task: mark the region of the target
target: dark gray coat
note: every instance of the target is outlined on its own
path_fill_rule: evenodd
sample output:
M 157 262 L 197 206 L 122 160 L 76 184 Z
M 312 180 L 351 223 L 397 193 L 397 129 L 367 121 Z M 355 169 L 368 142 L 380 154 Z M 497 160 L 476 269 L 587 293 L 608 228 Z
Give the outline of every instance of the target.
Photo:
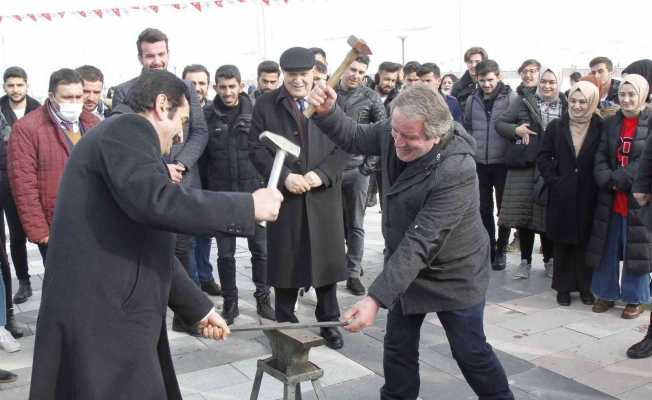
M 490 255 L 489 238 L 480 218 L 478 182 L 473 154 L 475 146 L 473 138 L 458 123 L 445 139 L 426 155 L 410 163 L 399 173 L 399 162 L 391 133 L 391 123 L 389 119 L 376 124 L 366 125 L 357 124 L 338 109 L 324 118 L 313 117 L 317 125 L 342 148 L 353 153 L 380 155 L 384 203 L 382 226 L 386 249 L 384 270 L 369 288 L 367 293 L 389 309 L 399 300 L 404 314 L 415 314 L 466 308 L 484 301 L 489 278 Z
M 545 207 L 534 202 L 534 186 L 539 174 L 535 167 L 536 157 L 541 147 L 545 133 L 539 108 L 533 95 L 520 96 L 512 103 L 507 111 L 500 116 L 496 122 L 496 131 L 510 141 L 514 141 L 518 138 L 514 130 L 520 125 L 526 122 L 537 135 L 530 135 L 529 154 L 532 162 L 531 167 L 508 170 L 498 224 L 501 226 L 530 229 L 541 233 L 545 233 Z M 562 115 L 567 112 L 567 104 L 564 96 L 560 95 L 562 106 Z
M 640 207 L 631 194 L 633 185 L 639 170 L 639 164 L 642 157 L 652 124 L 652 109 L 647 108 L 639 114 L 639 121 L 630 152 L 628 166 L 624 168 L 617 166 L 616 153 L 620 138 L 620 132 L 623 116 L 621 111 L 606 119 L 604 123 L 599 147 L 595 157 L 595 166 L 594 175 L 599 190 L 591 236 L 587 250 L 587 264 L 595 268 L 599 267 L 606 244 L 608 225 L 613 206 L 614 196 L 613 186 L 622 191 L 629 193 L 629 211 L 627 219 L 628 225 L 624 266 L 631 274 L 644 274 L 652 272 L 652 236 L 638 216 L 637 211 Z
M 347 279 L 344 258 L 344 234 L 341 199 L 342 171 L 350 156 L 336 147 L 334 143 L 321 133 L 319 128 L 301 114 L 286 89 L 282 87 L 258 98 L 255 104 L 249 138 L 250 144 L 250 156 L 255 166 L 266 182 L 270 174 L 275 153 L 263 145 L 258 139 L 259 134 L 266 130 L 283 136 L 301 147 L 300 159 L 296 161 L 285 161 L 278 186 L 284 197 L 278 220 L 267 226 L 268 262 L 268 285 L 282 288 L 298 288 L 308 286 L 320 287 Z M 320 178 L 323 185 L 299 196 L 286 191 L 284 183 L 289 173 L 305 174 L 313 170 Z
M 216 235 L 219 231 L 250 236 L 255 230 L 253 200 L 251 194 L 204 192 L 171 183 L 166 166 L 161 160 L 160 145 L 156 131 L 146 119 L 136 114 L 110 117 L 85 135 L 72 152 L 61 181 L 49 244 L 41 305 L 38 319 L 30 397 L 35 400 L 102 399 L 181 399 L 167 341 L 165 318 L 168 306 L 188 323 L 196 323 L 207 315 L 213 304 L 193 283 L 174 256 L 174 235 L 168 231 L 197 235 Z
M 388 117 L 387 116 L 384 105 L 378 93 L 370 88 L 362 85 L 356 88 L 349 90 L 343 90 L 339 84 L 336 88 L 338 105 L 343 109 L 345 113 L 351 117 L 359 123 L 364 124 L 378 122 Z M 371 174 L 376 168 L 377 158 L 373 156 L 352 155 L 350 160 L 345 169 L 346 170 L 357 168 L 365 175 Z
M 183 143 L 174 144 L 169 156 L 164 157 L 165 163 L 172 163 L 181 162 L 187 169 L 182 182 L 183 185 L 200 188 L 201 185 L 197 163 L 204 151 L 208 140 L 208 133 L 203 113 L 195 90 L 190 81 L 183 81 L 186 85 L 186 97 L 190 106 L 189 121 L 188 126 L 184 132 L 184 139 Z M 138 78 L 138 76 L 115 87 L 112 102 L 112 115 L 128 113 L 132 111 L 128 104 L 129 92 Z
M 499 116 L 506 112 L 510 105 L 517 97 L 508 85 L 503 85 L 502 89 L 495 99 L 491 110 L 486 110 L 482 90 L 478 89 L 467 99 L 464 114 L 464 126 L 467 132 L 473 136 L 477 145 L 475 153 L 475 159 L 477 163 L 485 165 L 496 164 L 503 164 L 505 151 L 508 141 L 506 138 L 498 134 L 496 130 L 496 122 Z

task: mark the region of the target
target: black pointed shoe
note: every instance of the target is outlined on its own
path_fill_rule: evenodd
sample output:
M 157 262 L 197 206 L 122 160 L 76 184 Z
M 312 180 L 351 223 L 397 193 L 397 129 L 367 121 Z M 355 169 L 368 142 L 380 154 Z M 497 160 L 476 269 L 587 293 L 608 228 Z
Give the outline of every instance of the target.
M 275 316 L 275 312 L 271 304 L 269 294 L 267 294 L 256 298 L 256 305 L 257 313 L 263 318 L 274 321 L 276 320 Z
M 646 336 L 643 340 L 637 343 L 630 347 L 627 351 L 627 356 L 632 359 L 639 359 L 646 358 L 652 356 L 652 337 Z
M 346 283 L 346 287 L 353 295 L 360 296 L 364 295 L 366 292 L 366 290 L 359 278 L 348 278 Z
M 14 304 L 21 304 L 27 301 L 28 298 L 32 296 L 32 291 L 31 284 L 29 279 L 20 279 L 19 282 L 19 286 L 18 290 L 14 296 L 13 301 Z
M 211 296 L 220 296 L 222 295 L 222 291 L 220 285 L 215 282 L 214 280 L 209 280 L 211 281 L 205 281 L 200 284 L 202 290 L 206 293 Z
M 571 297 L 569 292 L 559 292 L 557 295 L 556 300 L 557 298 L 557 303 L 561 306 L 570 306 L 571 302 Z
M 320 335 L 325 339 L 327 347 L 335 350 L 339 349 L 343 347 L 343 338 L 341 333 L 340 333 L 338 328 L 332 327 L 334 328 L 320 328 Z

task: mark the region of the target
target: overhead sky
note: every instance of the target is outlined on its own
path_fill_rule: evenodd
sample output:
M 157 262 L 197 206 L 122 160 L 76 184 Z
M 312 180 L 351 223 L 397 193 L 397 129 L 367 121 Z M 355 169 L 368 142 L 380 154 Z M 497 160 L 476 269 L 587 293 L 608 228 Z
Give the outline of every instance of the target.
M 136 56 L 135 40 L 139 32 L 149 26 L 161 29 L 170 36 L 171 70 L 179 73 L 189 63 L 203 63 L 213 72 L 221 64 L 229 63 L 239 65 L 245 78 L 255 78 L 255 68 L 259 61 L 267 58 L 276 60 L 284 49 L 292 46 L 323 47 L 328 54 L 330 68 L 335 68 L 347 51 L 346 37 L 353 34 L 366 40 L 373 52 L 371 71 L 383 60 L 401 62 L 401 36 L 405 37 L 405 60 L 435 61 L 444 72 L 463 70 L 461 54 L 469 46 L 480 45 L 506 70 L 514 70 L 525 58 L 536 58 L 558 70 L 564 67 L 585 67 L 594 55 L 607 55 L 620 67 L 640 58 L 652 58 L 649 29 L 652 1 L 632 0 L 625 2 L 577 0 L 549 0 L 541 2 L 510 0 L 479 1 L 473 0 L 432 1 L 402 0 L 289 0 L 286 5 L 281 1 L 268 6 L 259 0 L 252 0 L 231 5 L 225 0 L 223 8 L 209 8 L 200 13 L 191 7 L 180 11 L 164 7 L 157 13 L 136 12 L 119 18 L 111 16 L 85 18 L 69 15 L 62 19 L 19 22 L 5 17 L 0 23 L 0 69 L 19 64 L 28 70 L 33 95 L 45 96 L 49 74 L 58 68 L 92 64 L 102 68 L 109 86 L 137 75 L 139 66 Z M 135 1 L 95 0 L 2 0 L 0 15 L 95 9 L 169 3 L 174 0 Z

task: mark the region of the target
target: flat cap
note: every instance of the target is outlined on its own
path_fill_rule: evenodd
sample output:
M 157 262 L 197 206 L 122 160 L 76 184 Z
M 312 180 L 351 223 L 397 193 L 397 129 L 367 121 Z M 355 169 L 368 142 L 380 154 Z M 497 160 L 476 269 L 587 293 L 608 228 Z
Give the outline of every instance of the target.
M 314 55 L 309 49 L 301 47 L 292 47 L 283 52 L 280 58 L 280 66 L 282 70 L 290 72 L 304 71 L 312 69 L 315 63 Z

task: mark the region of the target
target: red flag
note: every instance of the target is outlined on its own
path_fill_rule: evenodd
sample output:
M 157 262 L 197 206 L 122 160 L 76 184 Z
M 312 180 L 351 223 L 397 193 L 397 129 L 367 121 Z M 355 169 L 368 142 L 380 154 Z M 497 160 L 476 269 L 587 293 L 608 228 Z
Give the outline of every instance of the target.
M 156 13 L 158 13 L 159 9 L 159 6 L 155 5 L 152 5 L 148 7 Z
M 37 21 L 37 17 L 33 14 L 28 14 L 28 17 L 32 19 L 35 23 Z
M 62 12 L 58 12 L 58 14 L 60 18 L 64 18 L 65 13 L 63 10 Z
M 87 13 L 84 11 L 78 11 L 78 14 L 83 17 L 87 17 Z
M 221 0 L 216 0 L 218 1 L 214 1 L 215 5 L 219 7 L 223 7 L 223 1 Z
M 181 4 L 177 3 L 176 4 L 172 4 L 172 7 L 176 8 L 177 10 L 181 10 Z
M 40 16 L 48 20 L 49 21 L 53 20 L 52 19 L 51 14 L 49 13 L 43 13 L 41 14 L 40 15 Z
M 191 2 L 190 4 L 194 7 L 200 12 L 202 11 L 202 7 L 200 2 Z
M 14 18 L 21 22 L 22 22 L 22 17 L 19 15 L 13 15 Z
M 113 8 L 112 10 L 115 15 L 119 17 L 120 17 L 120 9 L 118 8 Z
M 263 2 L 264 3 L 269 6 L 270 4 L 270 0 L 262 0 Z
M 96 15 L 100 18 L 102 18 L 103 17 L 102 10 L 98 9 L 97 10 L 93 10 Z

